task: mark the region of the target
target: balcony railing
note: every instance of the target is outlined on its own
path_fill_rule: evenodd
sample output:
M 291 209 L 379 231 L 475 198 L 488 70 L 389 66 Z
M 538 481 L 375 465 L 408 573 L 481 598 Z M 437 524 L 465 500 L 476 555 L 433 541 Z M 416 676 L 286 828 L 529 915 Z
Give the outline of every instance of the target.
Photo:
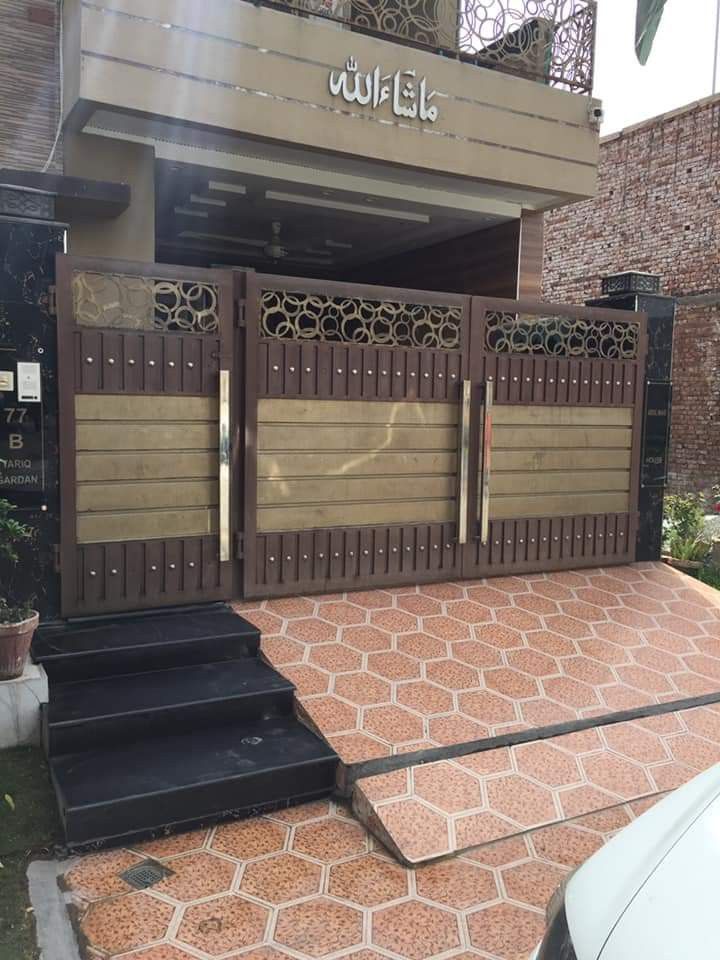
M 258 0 L 300 15 L 320 17 L 343 24 L 349 29 L 428 49 L 485 67 L 510 73 L 582 94 L 590 94 L 592 90 L 596 13 L 596 0 Z

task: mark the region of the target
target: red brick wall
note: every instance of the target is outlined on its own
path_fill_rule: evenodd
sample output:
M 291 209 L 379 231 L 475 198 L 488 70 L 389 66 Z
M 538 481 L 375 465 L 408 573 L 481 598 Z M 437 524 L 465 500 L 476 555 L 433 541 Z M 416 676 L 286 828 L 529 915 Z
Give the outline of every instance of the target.
M 0 167 L 40 171 L 49 155 L 55 135 L 59 109 L 58 0 L 0 0 Z M 62 165 L 61 143 L 49 171 L 61 173 Z
M 599 295 L 601 276 L 631 269 L 661 274 L 662 292 L 681 298 L 717 295 L 715 304 L 680 304 L 676 327 L 673 371 L 674 397 L 670 469 L 672 485 L 679 489 L 705 489 L 720 480 L 720 447 L 716 436 L 720 418 L 720 99 L 717 96 L 619 133 L 602 141 L 597 199 L 559 209 L 546 216 L 543 287 L 545 299 L 578 302 Z

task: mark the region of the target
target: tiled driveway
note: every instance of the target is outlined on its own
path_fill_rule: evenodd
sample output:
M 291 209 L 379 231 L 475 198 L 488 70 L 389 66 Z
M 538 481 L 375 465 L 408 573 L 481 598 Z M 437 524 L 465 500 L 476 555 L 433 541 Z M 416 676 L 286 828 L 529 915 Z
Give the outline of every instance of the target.
M 64 877 L 78 908 L 87 958 L 122 957 L 126 960 L 194 960 L 218 957 L 248 960 L 384 960 L 422 960 L 439 955 L 445 960 L 519 960 L 526 957 L 543 933 L 545 904 L 558 882 L 653 801 L 636 802 L 488 845 L 456 858 L 409 870 L 395 863 L 360 825 L 349 819 L 346 809 L 329 803 L 317 803 L 278 814 L 85 857 Z M 161 860 L 174 873 L 147 891 L 133 892 L 118 874 L 148 855 Z
M 348 763 L 586 718 L 720 690 L 720 593 L 658 562 L 584 571 L 521 576 L 476 582 L 448 583 L 318 597 L 303 597 L 237 604 L 235 609 L 262 629 L 262 653 L 297 686 L 301 710 Z

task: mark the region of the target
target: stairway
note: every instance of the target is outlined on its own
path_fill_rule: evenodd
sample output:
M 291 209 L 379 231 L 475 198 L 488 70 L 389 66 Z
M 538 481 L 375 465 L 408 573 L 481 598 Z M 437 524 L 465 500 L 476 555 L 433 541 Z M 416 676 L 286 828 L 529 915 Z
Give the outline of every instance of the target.
M 334 789 L 337 757 L 327 744 L 301 724 L 293 712 L 294 686 L 259 659 L 259 631 L 224 607 L 203 610 L 112 619 L 38 630 L 33 645 L 33 658 L 48 671 L 50 699 L 43 713 L 43 738 L 68 846 L 103 845 L 232 816 L 245 816 L 327 795 Z

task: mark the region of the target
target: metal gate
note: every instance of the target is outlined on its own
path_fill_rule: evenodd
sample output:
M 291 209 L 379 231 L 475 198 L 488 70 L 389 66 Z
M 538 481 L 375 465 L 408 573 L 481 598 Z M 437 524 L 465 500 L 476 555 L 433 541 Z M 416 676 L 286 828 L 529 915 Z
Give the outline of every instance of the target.
M 260 596 L 628 562 L 634 558 L 643 373 L 646 344 L 646 317 L 617 311 L 470 297 L 257 275 L 248 281 L 246 320 L 245 596 Z
M 67 617 L 229 598 L 232 594 L 232 529 L 235 507 L 230 466 L 230 433 L 236 412 L 231 390 L 234 279 L 231 272 L 59 256 L 57 274 L 60 409 L 62 614 Z

